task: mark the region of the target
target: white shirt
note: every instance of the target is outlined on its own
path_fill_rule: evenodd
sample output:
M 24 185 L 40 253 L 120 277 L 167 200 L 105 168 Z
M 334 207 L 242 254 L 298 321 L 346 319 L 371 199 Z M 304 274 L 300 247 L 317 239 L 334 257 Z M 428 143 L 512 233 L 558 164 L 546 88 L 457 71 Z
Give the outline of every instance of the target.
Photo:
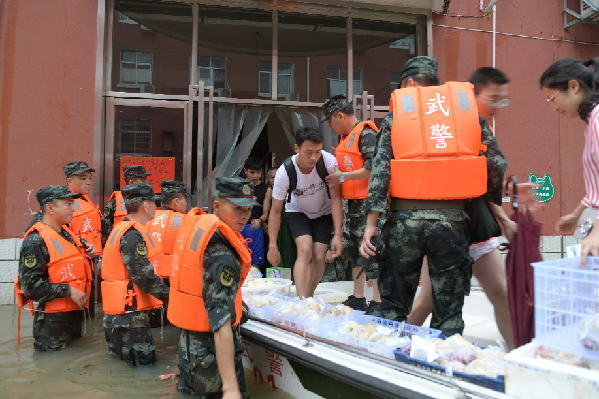
M 327 194 L 326 185 L 319 176 L 315 166 L 309 174 L 303 174 L 297 165 L 296 160 L 297 155 L 293 155 L 292 161 L 297 173 L 297 191 L 300 195 L 292 194 L 290 203 L 286 201 L 287 192 L 289 187 L 289 178 L 285 169 L 284 164 L 280 166 L 276 173 L 274 183 L 272 197 L 278 200 L 285 200 L 285 212 L 299 212 L 303 213 L 310 219 L 315 219 L 324 215 L 331 214 L 331 201 Z M 333 155 L 325 151 L 321 152 L 328 173 L 333 175 L 337 170 L 337 160 Z

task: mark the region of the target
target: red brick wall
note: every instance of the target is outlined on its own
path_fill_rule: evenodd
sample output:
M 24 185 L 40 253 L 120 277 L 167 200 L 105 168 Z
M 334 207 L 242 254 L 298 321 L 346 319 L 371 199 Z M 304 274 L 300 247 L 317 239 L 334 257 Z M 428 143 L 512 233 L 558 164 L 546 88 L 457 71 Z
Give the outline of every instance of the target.
M 558 114 L 546 103 L 538 85 L 538 80 L 543 71 L 553 62 L 562 57 L 585 59 L 599 55 L 599 46 L 497 35 L 496 52 L 496 66 L 505 72 L 511 80 L 510 87 L 512 103 L 510 107 L 503 109 L 496 118 L 496 134 L 500 145 L 510 163 L 509 173 L 514 174 L 521 180 L 527 180 L 529 173 L 551 174 L 556 190 L 555 198 L 537 215 L 543 223 L 543 234 L 553 234 L 553 227 L 559 215 L 569 212 L 575 207 L 584 194 L 581 157 L 584 123 L 579 120 L 566 119 Z M 563 28 L 563 1 L 530 0 L 517 2 L 509 1 L 499 1 L 497 7 L 497 31 L 532 36 L 599 43 L 599 25 L 578 24 L 567 31 Z M 434 55 L 439 59 L 441 80 L 467 80 L 475 68 L 492 65 L 492 34 L 451 29 L 434 25 L 433 30 Z M 477 19 L 433 16 L 433 24 L 487 30 L 492 30 L 492 17 Z M 478 1 L 453 0 L 449 9 L 449 14 L 477 15 Z
M 93 149 L 94 93 L 97 2 L 92 0 L 85 1 L 75 0 L 29 0 L 25 1 L 2 1 L 0 5 L 0 112 L 0 237 L 12 237 L 19 236 L 30 217 L 30 209 L 38 210 L 35 193 L 41 186 L 64 183 L 62 167 L 66 162 L 83 159 L 91 162 Z

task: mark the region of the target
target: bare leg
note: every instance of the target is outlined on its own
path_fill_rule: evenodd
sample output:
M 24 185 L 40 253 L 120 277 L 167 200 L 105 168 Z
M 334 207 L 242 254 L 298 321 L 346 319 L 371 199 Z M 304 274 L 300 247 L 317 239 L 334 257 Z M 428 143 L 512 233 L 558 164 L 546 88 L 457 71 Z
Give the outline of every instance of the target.
M 294 265 L 293 274 L 298 297 L 311 297 L 311 286 L 312 282 L 311 273 L 311 266 L 313 254 L 313 246 L 312 237 L 309 235 L 303 235 L 296 238 L 295 240 L 297 251 L 297 257 Z
M 358 267 L 355 267 L 353 268 L 352 269 L 352 273 L 354 284 L 354 294 L 353 292 L 354 297 L 359 298 L 364 298 L 364 285 L 366 280 L 365 279 L 365 273 L 362 273 L 362 274 L 359 278 L 357 277 L 362 268 Z
M 497 249 L 492 252 L 484 255 L 475 262 L 473 266 L 473 273 L 480 283 L 484 291 L 494 308 L 495 317 L 498 328 L 506 343 L 509 350 L 514 349 L 513 333 L 507 294 L 507 284 L 505 266 L 501 260 L 501 257 Z
M 373 289 L 373 293 L 372 300 L 380 303 L 381 301 L 380 291 L 378 285 L 378 279 L 371 279 L 370 281 L 369 279 L 369 284 L 372 288 Z
M 320 282 L 324 273 L 325 269 L 325 264 L 326 252 L 329 245 L 317 242 L 313 244 L 313 254 L 311 266 L 311 283 L 309 289 L 309 296 L 313 296 L 315 290 L 317 286 Z
M 420 326 L 424 323 L 431 312 L 432 312 L 433 307 L 432 288 L 426 256 L 423 261 L 420 278 L 422 282 L 421 290 L 415 299 L 410 313 L 407 319 L 408 324 Z

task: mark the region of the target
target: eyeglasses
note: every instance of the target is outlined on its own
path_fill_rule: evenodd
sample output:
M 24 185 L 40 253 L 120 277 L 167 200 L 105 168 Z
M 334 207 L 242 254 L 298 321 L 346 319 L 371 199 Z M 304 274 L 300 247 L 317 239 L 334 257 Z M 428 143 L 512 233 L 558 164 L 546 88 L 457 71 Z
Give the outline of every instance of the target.
M 492 106 L 497 108 L 501 108 L 509 106 L 511 104 L 511 100 L 506 98 L 507 99 L 502 99 L 490 102 L 490 106 Z

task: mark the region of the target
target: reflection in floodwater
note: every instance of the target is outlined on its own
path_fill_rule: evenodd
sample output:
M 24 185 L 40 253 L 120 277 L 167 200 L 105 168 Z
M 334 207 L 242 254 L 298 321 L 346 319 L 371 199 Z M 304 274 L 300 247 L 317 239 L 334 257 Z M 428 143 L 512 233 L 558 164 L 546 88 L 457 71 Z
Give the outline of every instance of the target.
M 65 351 L 51 352 L 37 352 L 33 350 L 32 325 L 32 317 L 27 313 L 22 314 L 21 344 L 17 346 L 17 315 L 16 308 L 10 305 L 2 305 L 0 309 L 0 388 L 0 398 L 25 398 L 29 399 L 44 398 L 76 399 L 125 398 L 192 398 L 176 392 L 176 377 L 165 380 L 160 379 L 161 375 L 178 373 L 177 360 L 177 346 L 180 329 L 170 326 L 164 328 L 164 341 L 160 341 L 160 328 L 152 329 L 157 349 L 157 361 L 153 366 L 130 367 L 126 363 L 107 354 L 101 317 L 86 322 L 86 331 L 81 339 L 75 340 Z M 288 398 L 291 396 L 279 391 L 271 392 L 267 384 L 257 384 L 252 374 L 246 372 L 246 379 L 253 398 Z

